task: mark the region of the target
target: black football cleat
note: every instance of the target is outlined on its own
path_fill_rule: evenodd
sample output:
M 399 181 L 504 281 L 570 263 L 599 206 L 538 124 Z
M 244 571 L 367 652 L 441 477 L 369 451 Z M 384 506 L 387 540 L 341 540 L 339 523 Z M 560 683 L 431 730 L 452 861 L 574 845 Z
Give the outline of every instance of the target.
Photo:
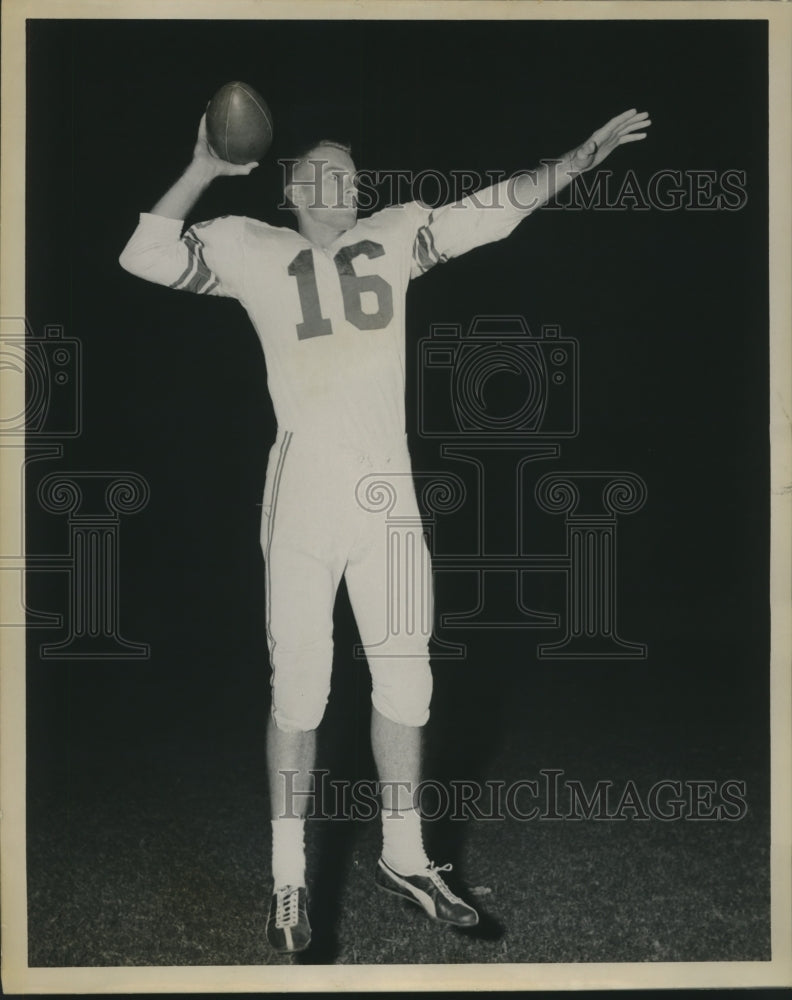
M 436 921 L 461 927 L 471 927 L 478 924 L 479 918 L 477 911 L 451 892 L 440 873 L 452 870 L 450 863 L 438 868 L 433 862 L 421 873 L 409 875 L 401 875 L 391 868 L 380 857 L 375 873 L 375 884 L 382 889 L 400 896 L 422 907 L 429 917 Z
M 311 942 L 311 930 L 307 913 L 307 888 L 288 885 L 279 888 L 273 892 L 266 928 L 267 940 L 274 951 L 287 953 L 304 951 Z

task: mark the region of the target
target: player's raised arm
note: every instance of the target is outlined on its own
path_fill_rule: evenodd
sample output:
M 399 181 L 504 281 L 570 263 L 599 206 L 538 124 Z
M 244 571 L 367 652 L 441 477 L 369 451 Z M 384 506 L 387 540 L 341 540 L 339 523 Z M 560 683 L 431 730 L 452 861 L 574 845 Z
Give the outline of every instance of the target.
M 639 112 L 635 109 L 630 109 L 609 121 L 591 135 L 589 139 L 557 160 L 545 162 L 539 169 L 518 174 L 512 180 L 514 200 L 518 206 L 524 206 L 527 212 L 544 204 L 565 187 L 579 174 L 598 165 L 620 145 L 644 139 L 646 135 L 645 129 L 652 124 L 648 112 Z
M 258 163 L 235 164 L 222 159 L 214 154 L 207 140 L 206 114 L 201 120 L 191 162 L 182 175 L 148 212 L 141 214 L 138 225 L 120 256 L 119 261 L 124 269 L 138 277 L 177 289 L 199 293 L 238 297 L 241 270 L 239 264 L 241 251 L 239 238 L 240 219 L 221 219 L 192 228 L 182 235 L 183 222 L 201 195 L 216 177 L 248 174 Z
M 257 166 L 257 161 L 244 164 L 235 164 L 222 159 L 215 154 L 208 143 L 207 137 L 206 114 L 200 120 L 198 134 L 191 161 L 182 175 L 151 209 L 151 214 L 182 220 L 189 214 L 199 198 L 214 179 L 220 176 L 230 176 L 247 175 Z
M 543 162 L 537 170 L 521 172 L 508 180 L 476 192 L 455 203 L 448 204 L 425 214 L 425 224 L 418 229 L 413 252 L 412 278 L 422 274 L 435 264 L 460 255 L 475 247 L 499 240 L 509 235 L 526 216 L 547 202 L 581 173 L 600 164 L 617 146 L 645 138 L 647 127 L 651 124 L 648 113 L 632 109 L 612 119 L 596 131 L 583 143 L 560 158 Z

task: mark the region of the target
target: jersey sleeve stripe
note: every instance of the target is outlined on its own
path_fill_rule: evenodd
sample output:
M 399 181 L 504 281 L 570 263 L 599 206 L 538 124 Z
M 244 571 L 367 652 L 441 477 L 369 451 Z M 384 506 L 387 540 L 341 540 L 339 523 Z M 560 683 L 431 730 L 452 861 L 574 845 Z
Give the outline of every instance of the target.
M 176 280 L 170 284 L 170 287 L 177 290 L 182 288 L 192 272 L 195 266 L 195 258 L 194 251 L 190 243 L 188 243 L 185 236 L 183 240 L 188 252 L 188 260 L 186 268 Z
M 207 265 L 203 254 L 204 244 L 194 231 L 193 236 L 196 244 L 195 249 L 197 260 L 197 275 L 200 279 L 198 286 L 194 291 L 205 292 L 214 284 L 219 283 L 219 278 Z
M 203 244 L 196 234 L 193 227 L 184 235 L 183 240 L 188 250 L 188 264 L 185 270 L 171 287 L 175 289 L 198 293 L 206 293 L 220 283 L 219 279 L 207 265 L 203 256 Z
M 416 235 L 413 251 L 413 258 L 422 272 L 427 271 L 438 262 L 431 254 L 426 227 L 422 227 Z
M 434 213 L 431 213 L 426 227 L 426 235 L 430 248 L 431 252 L 438 262 L 442 263 L 447 262 L 448 258 L 445 253 L 438 252 L 435 242 L 432 226 L 434 218 Z
M 435 245 L 431 225 L 434 216 L 430 214 L 428 223 L 420 228 L 416 235 L 413 250 L 413 257 L 421 272 L 424 273 L 432 267 L 447 260 L 446 255 L 438 253 Z

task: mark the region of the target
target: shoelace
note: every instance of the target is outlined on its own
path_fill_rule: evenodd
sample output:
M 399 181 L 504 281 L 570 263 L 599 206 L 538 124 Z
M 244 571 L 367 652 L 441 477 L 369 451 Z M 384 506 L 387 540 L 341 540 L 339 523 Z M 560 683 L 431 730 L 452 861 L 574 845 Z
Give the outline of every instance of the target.
M 276 918 L 275 924 L 277 928 L 283 928 L 292 927 L 296 925 L 298 921 L 299 911 L 299 888 L 294 888 L 289 885 L 277 891 Z
M 430 862 L 428 869 L 428 876 L 436 887 L 439 889 L 449 902 L 462 904 L 463 901 L 458 897 L 454 895 L 439 873 L 451 871 L 453 867 L 451 863 L 447 863 L 442 866 L 437 866 L 434 862 Z

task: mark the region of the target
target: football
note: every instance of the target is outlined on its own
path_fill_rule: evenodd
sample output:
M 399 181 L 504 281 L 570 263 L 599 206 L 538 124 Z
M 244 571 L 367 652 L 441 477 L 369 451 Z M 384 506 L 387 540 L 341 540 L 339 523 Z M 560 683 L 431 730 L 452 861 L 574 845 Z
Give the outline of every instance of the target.
M 210 147 L 218 157 L 234 164 L 243 164 L 262 159 L 272 143 L 273 131 L 272 116 L 266 103 L 258 92 L 246 83 L 235 81 L 226 84 L 218 90 L 209 103 L 206 113 L 206 134 Z

